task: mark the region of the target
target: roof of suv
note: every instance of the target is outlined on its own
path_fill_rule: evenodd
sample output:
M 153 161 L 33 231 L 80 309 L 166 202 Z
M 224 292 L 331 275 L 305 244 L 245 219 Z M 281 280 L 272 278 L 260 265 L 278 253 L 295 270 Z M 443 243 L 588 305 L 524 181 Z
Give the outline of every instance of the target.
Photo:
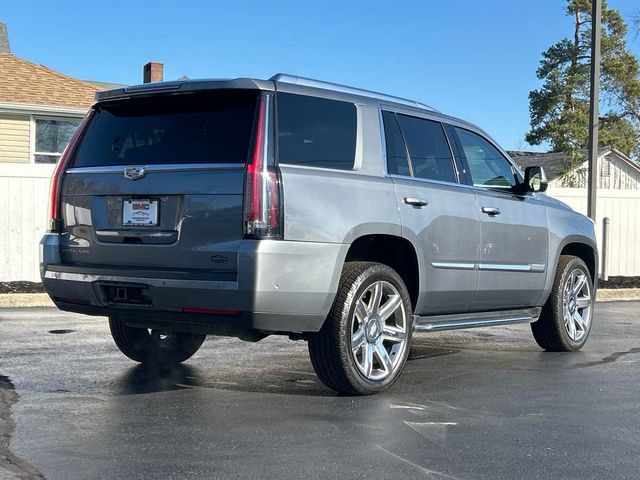
M 363 97 L 395 104 L 400 104 L 415 108 L 436 112 L 437 110 L 421 102 L 358 88 L 282 73 L 278 73 L 267 80 L 245 78 L 225 79 L 182 80 L 167 82 L 150 83 L 124 87 L 96 93 L 96 100 L 101 101 L 110 99 L 130 97 L 136 95 L 146 95 L 156 93 L 162 93 L 194 91 L 213 89 L 248 89 L 275 90 L 275 83 L 281 83 L 330 91 L 351 96 Z
M 330 92 L 332 97 L 351 102 L 360 102 L 369 100 L 373 103 L 382 103 L 386 105 L 401 107 L 434 115 L 444 120 L 453 121 L 466 127 L 486 133 L 468 121 L 445 114 L 421 102 L 358 88 L 286 74 L 278 73 L 267 80 L 246 78 L 224 79 L 208 79 L 182 80 L 166 82 L 149 83 L 125 87 L 96 93 L 96 98 L 98 102 L 131 98 L 132 97 L 168 93 L 181 93 L 223 89 L 253 89 L 269 91 L 276 91 L 278 85 L 286 87 L 286 91 L 303 94 L 308 94 L 314 90 L 318 93 L 323 91 Z

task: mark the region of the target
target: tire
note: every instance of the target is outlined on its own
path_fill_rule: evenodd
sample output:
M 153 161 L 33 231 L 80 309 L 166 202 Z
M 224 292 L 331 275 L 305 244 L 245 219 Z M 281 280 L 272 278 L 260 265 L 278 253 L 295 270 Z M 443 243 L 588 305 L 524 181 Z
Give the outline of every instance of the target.
M 551 293 L 537 321 L 530 325 L 535 339 L 539 346 L 547 351 L 566 352 L 580 350 L 586 342 L 593 322 L 594 304 L 595 293 L 591 276 L 587 267 L 583 260 L 575 256 L 563 255 L 559 261 Z
M 390 387 L 398 378 L 407 360 L 413 328 L 411 301 L 405 285 L 400 276 L 390 267 L 382 264 L 369 262 L 347 262 L 344 266 L 334 304 L 321 330 L 309 336 L 309 354 L 315 371 L 322 382 L 328 387 L 340 393 L 350 395 L 367 395 L 380 392 Z
M 169 332 L 165 334 L 157 330 L 152 330 L 127 326 L 123 317 L 109 317 L 109 324 L 112 336 L 120 351 L 129 358 L 135 361 L 146 364 L 178 364 L 190 358 L 199 350 L 207 335 Z

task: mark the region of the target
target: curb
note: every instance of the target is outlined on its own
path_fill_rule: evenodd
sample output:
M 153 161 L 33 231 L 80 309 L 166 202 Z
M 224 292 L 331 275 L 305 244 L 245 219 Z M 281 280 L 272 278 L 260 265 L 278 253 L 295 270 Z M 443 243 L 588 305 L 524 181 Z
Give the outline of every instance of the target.
M 25 293 L 19 294 L 0 294 L 0 308 L 21 307 L 54 307 L 54 304 L 46 293 Z
M 623 301 L 640 300 L 640 288 L 623 288 L 619 289 L 602 289 L 597 291 L 596 297 L 596 301 L 600 302 L 617 301 Z
M 33 307 L 54 307 L 54 304 L 46 293 L 26 293 L 24 294 L 0 294 L 0 308 Z M 597 291 L 596 302 L 623 301 L 627 301 L 640 300 L 640 288 L 624 288 L 622 289 L 601 289 Z

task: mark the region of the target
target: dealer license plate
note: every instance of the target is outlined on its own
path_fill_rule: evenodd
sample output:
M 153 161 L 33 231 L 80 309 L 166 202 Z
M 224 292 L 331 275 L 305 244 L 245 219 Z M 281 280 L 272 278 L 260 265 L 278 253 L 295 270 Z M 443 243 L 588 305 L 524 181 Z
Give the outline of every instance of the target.
M 158 200 L 141 199 L 123 200 L 123 226 L 157 226 L 158 222 Z

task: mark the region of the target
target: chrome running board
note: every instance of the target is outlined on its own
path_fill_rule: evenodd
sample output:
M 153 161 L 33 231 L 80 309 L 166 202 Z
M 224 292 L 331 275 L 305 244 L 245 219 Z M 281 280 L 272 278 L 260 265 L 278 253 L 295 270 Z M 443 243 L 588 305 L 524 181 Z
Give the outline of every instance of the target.
M 420 316 L 414 315 L 414 330 L 419 332 L 424 331 L 440 331 L 473 328 L 491 326 L 524 323 L 531 323 L 537 320 L 541 311 L 541 307 L 533 307 L 525 309 L 472 313 L 456 314 L 450 315 Z

